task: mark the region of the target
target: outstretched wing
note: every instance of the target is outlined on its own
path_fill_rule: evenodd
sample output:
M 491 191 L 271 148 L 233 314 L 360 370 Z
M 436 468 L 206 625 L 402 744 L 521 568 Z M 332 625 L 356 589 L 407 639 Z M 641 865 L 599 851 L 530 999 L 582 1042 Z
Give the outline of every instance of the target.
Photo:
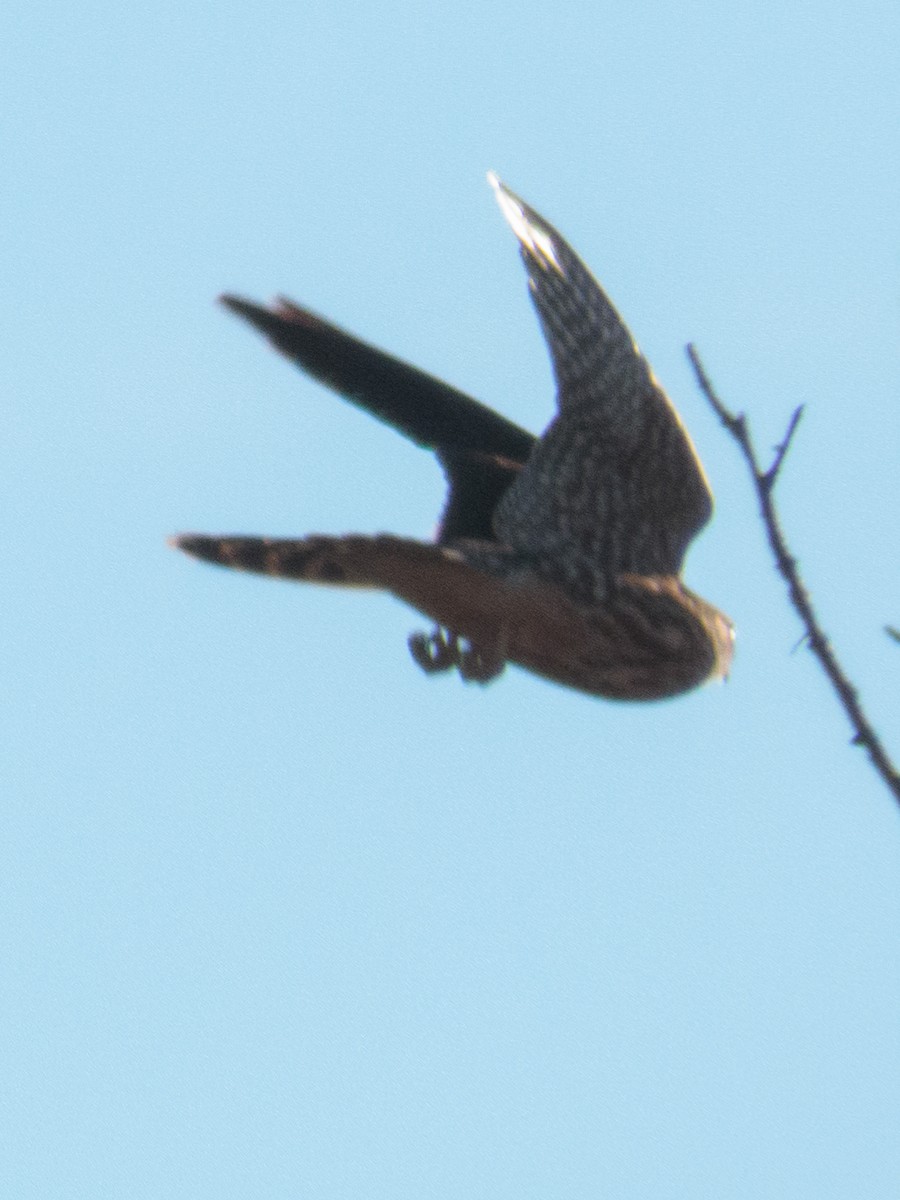
M 501 539 L 521 550 L 567 563 L 600 564 L 614 575 L 628 571 L 641 574 L 677 574 L 689 542 L 710 518 L 712 504 L 708 484 L 695 452 L 675 410 L 606 294 L 558 232 L 493 176 L 489 176 L 502 211 L 518 240 L 532 297 L 551 356 L 557 386 L 559 412 L 499 507 L 494 525 Z
M 317 380 L 425 448 L 453 447 L 476 450 L 524 463 L 535 440 L 534 435 L 474 399 L 433 376 L 361 340 L 309 310 L 280 297 L 270 309 L 236 297 L 224 295 L 220 302 L 266 335 L 277 349 Z
M 281 298 L 269 309 L 240 298 L 225 295 L 221 303 L 265 334 L 277 349 L 314 378 L 420 445 L 436 452 L 451 487 L 440 525 L 440 542 L 460 537 L 492 538 L 492 518 L 497 502 L 526 460 L 536 441 L 534 435 L 448 384 L 359 339 L 316 314 Z

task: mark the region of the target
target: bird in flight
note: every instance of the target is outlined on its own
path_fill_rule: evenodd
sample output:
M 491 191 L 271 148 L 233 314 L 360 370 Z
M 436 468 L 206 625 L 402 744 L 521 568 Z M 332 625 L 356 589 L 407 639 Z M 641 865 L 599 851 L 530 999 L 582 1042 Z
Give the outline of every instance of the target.
M 312 535 L 299 538 L 182 534 L 171 543 L 193 557 L 227 567 L 306 582 L 383 590 L 399 598 L 434 622 L 433 632 L 412 634 L 408 643 L 413 659 L 428 673 L 457 669 L 464 680 L 487 683 L 511 662 L 559 684 L 615 700 L 654 700 L 676 695 L 729 671 L 734 631 L 727 617 L 683 585 L 680 576 L 686 549 L 711 516 L 712 498 L 702 467 L 678 415 L 604 291 L 558 232 L 492 174 L 488 176 L 503 214 L 517 239 L 531 295 L 552 361 L 559 410 L 540 439 L 457 389 L 352 336 L 314 313 L 281 298 L 270 309 L 230 295 L 221 298 L 225 306 L 254 326 L 309 375 L 436 454 L 448 482 L 447 498 L 434 542 L 386 534 Z

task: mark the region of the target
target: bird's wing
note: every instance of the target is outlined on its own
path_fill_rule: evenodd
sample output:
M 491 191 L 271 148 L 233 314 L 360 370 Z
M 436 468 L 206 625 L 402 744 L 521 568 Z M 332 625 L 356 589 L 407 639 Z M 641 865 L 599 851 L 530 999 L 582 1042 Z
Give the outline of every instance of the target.
M 500 456 L 522 464 L 536 441 L 533 435 L 457 389 L 359 339 L 316 314 L 282 298 L 269 308 L 226 294 L 221 303 L 265 334 L 277 349 L 317 380 L 427 449 L 454 448 Z
M 502 211 L 518 240 L 531 294 L 550 353 L 558 391 L 558 414 L 502 502 L 495 523 L 500 537 L 521 549 L 551 556 L 572 553 L 605 560 L 613 571 L 677 573 L 688 544 L 711 516 L 712 499 L 703 469 L 675 410 L 606 294 L 558 231 L 494 177 L 489 177 Z

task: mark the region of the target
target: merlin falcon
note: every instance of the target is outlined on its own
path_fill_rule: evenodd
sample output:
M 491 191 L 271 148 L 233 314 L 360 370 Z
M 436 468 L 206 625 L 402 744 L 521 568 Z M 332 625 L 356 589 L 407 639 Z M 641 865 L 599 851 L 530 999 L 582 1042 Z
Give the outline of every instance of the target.
M 488 175 L 500 207 L 518 242 L 530 293 L 548 347 L 557 389 L 557 413 L 540 438 L 453 387 L 345 332 L 311 311 L 282 298 L 269 308 L 232 296 L 221 297 L 226 307 L 253 325 L 307 374 L 435 454 L 446 476 L 448 493 L 435 538 L 430 543 L 390 534 L 313 535 L 283 539 L 254 536 L 182 534 L 171 542 L 192 557 L 228 567 L 305 582 L 382 590 L 399 598 L 433 622 L 434 630 L 409 637 L 411 656 L 428 673 L 457 669 L 464 680 L 487 683 L 511 662 L 539 676 L 590 694 L 620 700 L 653 700 L 674 696 L 729 671 L 734 629 L 726 616 L 684 586 L 680 576 L 687 547 L 712 516 L 709 483 L 678 415 L 603 289 L 556 230 L 493 175 Z

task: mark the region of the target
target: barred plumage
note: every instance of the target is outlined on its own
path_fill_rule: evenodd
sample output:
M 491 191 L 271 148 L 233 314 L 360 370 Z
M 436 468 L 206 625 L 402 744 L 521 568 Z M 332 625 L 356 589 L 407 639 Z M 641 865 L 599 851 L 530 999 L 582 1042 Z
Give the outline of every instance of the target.
M 281 351 L 317 379 L 437 454 L 448 478 L 449 492 L 437 539 L 431 544 L 389 535 L 312 536 L 299 539 L 182 535 L 173 543 L 195 557 L 226 566 L 310 582 L 388 590 L 437 623 L 434 633 L 410 637 L 412 657 L 428 673 L 457 667 L 464 679 L 487 682 L 509 661 L 569 687 L 616 699 L 649 700 L 677 694 L 728 671 L 734 638 L 729 620 L 682 585 L 679 575 L 687 545 L 711 516 L 711 497 L 702 469 L 676 412 L 605 294 L 559 233 L 491 175 L 500 206 L 517 237 L 557 380 L 559 413 L 540 440 L 459 391 L 372 347 L 284 299 L 270 310 L 230 296 L 223 302 L 266 334 Z

